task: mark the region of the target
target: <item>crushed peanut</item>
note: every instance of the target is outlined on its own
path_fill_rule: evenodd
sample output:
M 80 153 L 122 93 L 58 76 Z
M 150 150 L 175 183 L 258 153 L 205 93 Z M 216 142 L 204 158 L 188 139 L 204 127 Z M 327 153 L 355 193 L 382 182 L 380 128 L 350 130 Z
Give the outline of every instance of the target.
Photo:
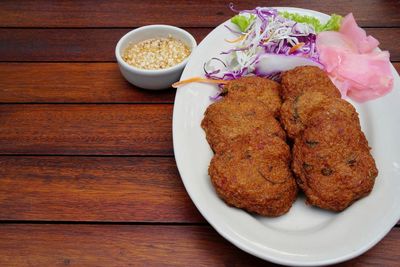
M 135 67 L 143 69 L 154 70 L 168 68 L 173 66 L 181 62 L 190 55 L 190 51 L 189 47 L 182 42 L 173 38 L 170 36 L 167 38 L 158 38 L 150 39 L 134 44 L 130 44 L 125 50 L 122 57 L 127 63 Z

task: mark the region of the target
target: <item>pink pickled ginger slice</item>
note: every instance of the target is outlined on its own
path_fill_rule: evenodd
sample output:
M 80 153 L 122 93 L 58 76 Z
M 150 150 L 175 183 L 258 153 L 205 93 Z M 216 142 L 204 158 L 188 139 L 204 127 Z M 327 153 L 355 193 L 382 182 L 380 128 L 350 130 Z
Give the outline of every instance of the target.
M 342 97 L 347 96 L 357 101 L 362 102 L 380 97 L 390 92 L 393 87 L 393 77 L 390 66 L 389 52 L 375 50 L 379 42 L 374 38 L 370 36 L 367 37 L 365 31 L 358 27 L 351 13 L 345 17 L 340 32 L 322 32 L 317 35 L 316 45 L 320 56 L 318 60 L 323 64 L 331 79 L 341 92 Z
M 337 76 L 347 81 L 350 88 L 348 90 L 348 96 L 357 101 L 362 102 L 380 97 L 390 91 L 393 86 L 393 79 L 390 68 L 389 59 L 389 52 L 378 52 L 376 53 L 360 54 L 348 53 L 342 54 L 342 66 L 337 69 Z
M 339 32 L 346 36 L 348 38 L 355 44 L 356 44 L 360 53 L 366 53 L 370 52 L 375 49 L 379 45 L 379 41 L 373 37 L 371 36 L 367 36 L 366 31 L 358 26 L 356 22 L 352 13 L 349 14 L 343 18 L 341 26 Z
M 354 42 L 351 39 L 339 32 L 331 31 L 326 31 L 324 32 L 320 32 L 317 36 L 316 45 L 320 47 L 322 46 L 333 47 L 339 48 L 345 51 L 358 53 L 358 48 Z

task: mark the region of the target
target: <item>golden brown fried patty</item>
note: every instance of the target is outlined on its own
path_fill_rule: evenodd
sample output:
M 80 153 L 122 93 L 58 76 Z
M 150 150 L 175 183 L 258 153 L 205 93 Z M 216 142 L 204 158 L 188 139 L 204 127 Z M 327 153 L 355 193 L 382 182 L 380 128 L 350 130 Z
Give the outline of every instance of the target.
M 352 105 L 346 101 L 339 98 L 333 98 L 319 92 L 310 92 L 306 91 L 294 98 L 289 99 L 285 101 L 281 108 L 281 121 L 289 137 L 293 138 L 301 133 L 307 123 L 314 115 L 322 113 L 328 116 L 336 115 L 351 118 L 357 123 L 359 123 L 358 118 L 358 114 Z
M 285 134 L 279 123 L 264 106 L 256 104 L 251 101 L 235 101 L 227 98 L 212 104 L 208 107 L 205 113 L 205 116 L 201 124 L 206 133 L 207 139 L 213 150 L 216 151 L 218 145 L 228 142 L 241 135 L 250 133 L 257 129 L 260 129 L 260 131 L 272 136 L 277 136 L 285 140 Z
M 299 95 L 304 92 L 320 92 L 328 96 L 332 97 L 336 97 L 340 98 L 341 96 L 339 91 L 334 85 L 325 72 L 317 67 L 313 66 L 304 66 L 302 67 L 297 67 L 292 70 L 285 72 L 282 76 L 282 96 L 284 100 L 297 97 Z
M 229 204 L 256 213 L 267 216 L 277 216 L 287 212 L 296 198 L 297 187 L 289 168 L 290 156 L 289 148 L 285 141 L 286 137 L 285 133 L 276 119 L 281 106 L 280 93 L 280 86 L 274 82 L 261 78 L 251 77 L 249 78 L 241 78 L 226 85 L 227 95 L 221 100 L 209 106 L 206 111 L 202 126 L 206 133 L 207 139 L 215 153 L 209 168 L 211 180 L 219 196 Z
M 359 124 L 349 119 L 345 119 L 337 116 L 327 117 L 323 114 L 312 118 L 301 136 L 296 138 L 293 150 L 293 170 L 297 177 L 298 184 L 304 191 L 307 197 L 308 203 L 326 209 L 337 211 L 341 211 L 350 205 L 356 200 L 366 195 L 372 190 L 375 178 L 378 173 L 374 160 L 370 154 L 367 140 L 361 130 Z
M 254 105 L 257 103 L 263 106 L 267 110 L 275 116 L 279 115 L 279 111 L 282 103 L 280 96 L 281 88 L 279 84 L 271 80 L 263 78 L 255 77 L 244 77 L 239 79 L 234 80 L 227 84 L 224 88 L 227 93 L 227 98 L 231 100 L 238 101 L 251 101 Z
M 266 216 L 278 216 L 287 212 L 290 208 L 295 199 L 297 191 L 297 187 L 288 165 L 290 158 L 289 146 L 280 138 L 259 134 L 253 135 L 241 136 L 237 139 L 221 153 L 217 153 L 212 160 L 209 169 L 211 180 L 219 196 L 229 204 L 236 207 L 241 208 L 251 212 Z
M 354 201 L 368 194 L 372 189 L 378 172 L 374 160 L 371 155 L 367 140 L 361 130 L 357 112 L 352 105 L 338 97 L 333 89 L 328 76 L 316 68 L 300 67 L 284 74 L 282 79 L 285 101 L 281 109 L 281 120 L 289 136 L 294 139 L 292 168 L 296 177 L 297 184 L 302 188 L 306 195 L 308 203 L 328 210 L 340 211 L 351 205 Z M 307 78 L 313 77 L 312 82 L 305 80 L 305 73 Z

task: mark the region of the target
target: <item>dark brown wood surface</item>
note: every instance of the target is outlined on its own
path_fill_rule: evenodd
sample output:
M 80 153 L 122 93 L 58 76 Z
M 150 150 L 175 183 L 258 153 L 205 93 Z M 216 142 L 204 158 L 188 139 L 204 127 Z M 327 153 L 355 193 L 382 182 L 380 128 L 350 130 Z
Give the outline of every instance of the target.
M 57 1 L 50 4 L 47 0 L 33 1 L 20 1 L 17 6 L 13 0 L 0 1 L 0 26 L 5 27 L 134 27 L 152 24 L 169 24 L 184 27 L 213 27 L 230 18 L 232 14 L 228 7 L 229 1 L 215 0 L 205 2 L 201 1 L 169 1 L 165 0 L 159 1 L 149 1 L 145 3 L 141 1 L 118 1 L 96 0 L 75 2 L 67 1 Z M 311 9 L 330 14 L 335 13 L 343 15 L 353 12 L 360 25 L 369 27 L 392 26 L 400 27 L 400 19 L 399 14 L 400 2 L 395 0 L 377 1 L 352 0 L 354 1 L 340 0 L 312 1 L 302 0 L 269 0 L 267 6 L 287 6 Z M 265 6 L 266 2 L 262 0 L 233 1 L 236 9 L 251 9 L 257 6 Z
M 0 154 L 50 154 L 73 155 L 173 155 L 172 141 L 172 105 L 145 105 L 124 105 L 120 104 L 110 105 L 101 104 L 91 105 L 78 104 L 72 105 L 0 105 Z
M 183 27 L 194 35 L 199 43 L 214 27 L 233 16 L 225 1 L 82 1 L 0 1 L 0 266 L 131 266 L 143 265 L 192 266 L 273 266 L 238 249 L 213 230 L 197 210 L 184 188 L 174 159 L 171 132 L 174 89 L 155 92 L 134 87 L 123 79 L 115 62 L 114 49 L 119 38 L 132 29 L 143 25 L 164 23 Z M 327 13 L 345 14 L 353 12 L 358 22 L 381 42 L 381 48 L 389 50 L 396 69 L 400 71 L 400 1 L 322 1 L 288 0 L 267 2 L 272 6 L 290 6 L 308 8 Z M 398 266 L 400 255 L 400 227 L 394 227 L 384 239 L 366 253 L 339 266 Z M 265 5 L 265 1 L 246 1 L 236 3 L 239 9 Z
M 41 61 L 60 62 L 70 61 L 77 62 L 115 62 L 115 46 L 119 39 L 132 29 L 20 29 L 0 28 L 0 61 L 11 62 Z M 368 28 L 367 33 L 374 35 L 381 43 L 380 48 L 391 51 L 391 61 L 400 61 L 400 47 L 397 42 L 400 38 L 400 28 Z M 195 38 L 199 43 L 212 29 L 210 28 L 186 28 Z
M 175 95 L 175 89 L 156 91 L 152 91 L 136 88 L 124 80 L 119 72 L 118 67 L 116 63 L 0 63 L 0 103 L 113 103 L 173 103 Z M 400 73 L 400 63 L 394 63 L 396 70 Z
M 126 81 L 122 76 L 119 71 L 117 63 L 0 63 L 0 103 L 100 103 L 173 103 L 175 95 L 175 90 L 168 90 L 152 91 L 136 88 Z
M 194 206 L 184 188 L 178 173 L 174 159 L 170 157 L 74 157 L 47 156 L 34 157 L 7 156 L 0 158 L 0 220 L 78 221 L 117 222 L 161 222 L 166 223 L 175 222 L 182 223 L 205 222 Z
M 56 225 L 46 224 L 39 225 L 25 224 L 2 224 L 0 228 L 0 266 L 129 266 L 258 266 L 274 266 L 239 250 L 223 239 L 210 226 L 174 225 L 71 225 L 60 224 Z M 400 229 L 396 228 L 377 246 L 356 259 L 339 266 L 398 266 L 398 241 L 400 237 Z
M 189 198 L 180 179 L 174 159 L 169 157 L 130 157 L 38 156 L 2 156 L 0 160 L 0 221 L 36 220 L 40 221 L 109 222 L 121 222 L 201 223 L 205 221 Z

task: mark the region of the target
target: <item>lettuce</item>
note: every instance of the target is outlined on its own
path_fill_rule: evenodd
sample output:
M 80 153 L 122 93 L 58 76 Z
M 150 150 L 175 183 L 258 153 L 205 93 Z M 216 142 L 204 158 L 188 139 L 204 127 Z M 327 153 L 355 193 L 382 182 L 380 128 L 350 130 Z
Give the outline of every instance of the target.
M 343 17 L 339 15 L 335 14 L 332 14 L 331 17 L 326 24 L 324 24 L 321 30 L 322 31 L 338 31 L 340 28 L 342 20 Z
M 290 13 L 286 11 L 284 12 L 279 12 L 279 15 L 288 19 L 301 23 L 312 25 L 317 33 L 324 31 L 338 31 L 340 27 L 342 19 L 342 16 L 333 13 L 327 23 L 323 24 L 316 18 L 311 16 L 305 15 L 301 15 L 297 13 Z
M 255 19 L 256 17 L 252 14 L 249 16 L 239 15 L 235 15 L 235 16 L 231 18 L 231 22 L 239 27 L 239 29 L 243 32 L 247 31 L 246 30 Z

